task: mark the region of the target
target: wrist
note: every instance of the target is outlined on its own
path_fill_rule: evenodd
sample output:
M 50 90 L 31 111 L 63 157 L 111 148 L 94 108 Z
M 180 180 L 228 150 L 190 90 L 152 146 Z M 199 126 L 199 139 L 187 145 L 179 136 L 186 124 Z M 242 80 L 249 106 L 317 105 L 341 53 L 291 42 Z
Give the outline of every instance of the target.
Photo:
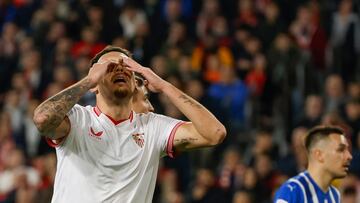
M 172 92 L 174 91 L 173 88 L 177 88 L 175 86 L 168 82 L 164 80 L 164 83 L 161 85 L 160 92 L 164 94 L 169 94 L 167 93 Z
M 84 83 L 86 87 L 90 88 L 88 89 L 94 88 L 97 84 L 97 82 L 96 82 L 89 77 L 87 76 L 81 80 L 81 83 Z

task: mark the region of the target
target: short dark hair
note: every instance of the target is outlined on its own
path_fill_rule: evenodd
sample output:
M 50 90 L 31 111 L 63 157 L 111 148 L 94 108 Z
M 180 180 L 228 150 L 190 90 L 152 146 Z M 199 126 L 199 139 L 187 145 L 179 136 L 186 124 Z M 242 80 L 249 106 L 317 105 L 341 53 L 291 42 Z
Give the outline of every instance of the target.
M 124 54 L 129 57 L 131 57 L 131 53 L 127 50 L 123 48 L 112 46 L 110 45 L 106 47 L 101 51 L 94 56 L 90 61 L 90 67 L 91 67 L 96 63 L 97 63 L 101 56 L 102 56 L 107 53 L 112 52 L 119 52 Z
M 333 126 L 316 126 L 311 129 L 310 129 L 305 138 L 305 146 L 307 151 L 309 152 L 313 146 L 321 140 L 328 137 L 331 134 L 337 134 L 344 135 L 344 131 L 339 127 Z

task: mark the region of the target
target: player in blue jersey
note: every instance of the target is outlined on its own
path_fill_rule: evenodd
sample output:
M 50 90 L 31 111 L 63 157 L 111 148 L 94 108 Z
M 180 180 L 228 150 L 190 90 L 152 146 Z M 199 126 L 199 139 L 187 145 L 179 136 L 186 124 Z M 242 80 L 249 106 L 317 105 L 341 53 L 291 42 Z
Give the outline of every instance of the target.
M 274 199 L 274 203 L 340 203 L 340 192 L 333 186 L 331 184 L 334 179 L 342 178 L 347 175 L 352 156 L 349 150 L 349 145 L 343 131 L 340 128 L 332 126 L 317 126 L 310 130 L 305 139 L 305 145 L 308 157 L 308 165 L 307 170 L 290 179 L 281 186 L 277 192 Z

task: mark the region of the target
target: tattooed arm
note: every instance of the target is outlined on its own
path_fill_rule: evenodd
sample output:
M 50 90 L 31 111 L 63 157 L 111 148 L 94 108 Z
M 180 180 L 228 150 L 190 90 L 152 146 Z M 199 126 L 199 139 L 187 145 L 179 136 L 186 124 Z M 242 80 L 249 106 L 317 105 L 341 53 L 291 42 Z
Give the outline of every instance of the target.
M 70 129 L 70 125 L 69 120 L 66 115 L 70 110 L 79 100 L 91 87 L 91 83 L 87 77 L 72 86 L 51 97 L 42 103 L 35 109 L 34 114 L 34 122 L 41 134 L 51 139 L 58 139 L 65 136 Z
M 216 145 L 222 142 L 226 135 L 226 129 L 216 118 L 216 117 L 203 106 L 192 98 L 184 93 L 180 90 L 155 74 L 151 69 L 142 67 L 140 64 L 129 58 L 125 58 L 124 62 L 130 70 L 142 74 L 148 82 L 148 87 L 151 91 L 165 94 L 170 100 L 191 122 L 188 122 L 182 125 L 177 129 L 174 139 L 174 145 L 176 150 L 186 150 L 190 149 Z
M 170 100 L 191 122 L 186 123 L 180 126 L 177 130 L 174 139 L 174 145 L 176 150 L 185 150 L 216 145 L 222 142 L 225 137 L 226 133 L 226 129 L 216 118 L 216 117 L 203 106 L 192 98 L 184 93 L 180 90 L 170 84 L 167 84 L 162 91 Z
M 69 119 L 66 115 L 71 109 L 80 99 L 87 91 L 96 86 L 98 82 L 106 72 L 107 66 L 112 62 L 106 61 L 108 62 L 94 64 L 90 70 L 88 76 L 87 76 L 75 84 L 65 89 L 59 93 L 48 99 L 39 105 L 35 110 L 33 119 L 36 126 L 42 135 L 54 140 L 65 137 L 70 130 L 70 123 Z

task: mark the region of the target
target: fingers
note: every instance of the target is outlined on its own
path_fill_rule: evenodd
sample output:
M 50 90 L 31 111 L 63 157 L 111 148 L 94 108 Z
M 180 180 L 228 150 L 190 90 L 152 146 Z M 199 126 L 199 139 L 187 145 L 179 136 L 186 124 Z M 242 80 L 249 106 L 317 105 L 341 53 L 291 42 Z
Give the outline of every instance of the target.
M 125 67 L 129 68 L 131 70 L 141 73 L 141 69 L 143 69 L 143 66 L 142 66 L 134 60 L 129 57 L 125 57 L 127 58 L 123 58 L 123 62 L 125 65 Z

